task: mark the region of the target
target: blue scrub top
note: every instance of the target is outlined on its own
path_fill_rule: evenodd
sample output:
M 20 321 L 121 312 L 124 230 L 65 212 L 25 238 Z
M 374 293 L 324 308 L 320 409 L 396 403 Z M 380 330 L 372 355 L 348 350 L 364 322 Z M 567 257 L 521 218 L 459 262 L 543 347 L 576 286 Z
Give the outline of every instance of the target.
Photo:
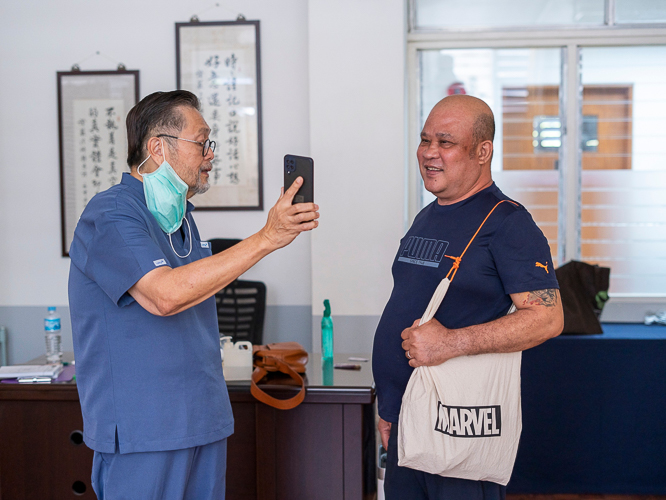
M 173 450 L 203 445 L 228 437 L 233 431 L 233 418 L 221 364 L 217 316 L 214 297 L 173 316 L 160 318 L 145 310 L 126 292 L 145 274 L 160 266 L 178 267 L 212 255 L 208 242 L 202 242 L 191 214 L 194 207 L 188 202 L 187 218 L 192 228 L 192 253 L 186 258 L 179 258 L 171 248 L 168 235 L 163 232 L 146 206 L 142 182 L 124 172 L 121 183 L 91 198 L 79 221 L 70 250 L 69 298 L 78 386 L 84 423 L 84 441 L 93 450 L 113 454 L 117 443 L 120 453 Z M 186 255 L 190 245 L 189 232 L 185 224 L 172 237 L 174 248 L 181 255 Z

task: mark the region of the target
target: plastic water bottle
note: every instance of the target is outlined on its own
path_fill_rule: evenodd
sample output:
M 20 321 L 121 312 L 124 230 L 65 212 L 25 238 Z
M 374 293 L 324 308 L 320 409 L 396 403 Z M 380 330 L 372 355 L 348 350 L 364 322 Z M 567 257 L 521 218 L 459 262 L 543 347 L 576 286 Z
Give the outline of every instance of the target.
M 324 300 L 325 311 L 321 322 L 322 338 L 322 360 L 333 360 L 333 322 L 331 316 L 331 309 L 329 299 Z
M 48 314 L 44 321 L 46 348 L 46 358 L 48 363 L 60 363 L 62 358 L 61 343 L 61 324 L 60 317 L 56 312 L 56 307 L 48 307 Z

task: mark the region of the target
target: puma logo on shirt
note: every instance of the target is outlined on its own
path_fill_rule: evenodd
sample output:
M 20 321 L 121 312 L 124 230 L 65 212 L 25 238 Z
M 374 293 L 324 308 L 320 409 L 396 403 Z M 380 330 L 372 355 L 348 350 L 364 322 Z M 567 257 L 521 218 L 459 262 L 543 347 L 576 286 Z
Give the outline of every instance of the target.
M 449 244 L 448 241 L 424 238 L 416 236 L 410 236 L 407 240 L 404 246 L 400 251 L 398 261 L 412 264 L 437 268 L 439 265 Z
M 548 264 L 547 261 L 545 265 L 544 265 L 538 262 L 536 262 L 535 265 L 535 267 L 540 267 L 544 269 L 545 269 L 546 273 L 549 274 L 548 268 Z

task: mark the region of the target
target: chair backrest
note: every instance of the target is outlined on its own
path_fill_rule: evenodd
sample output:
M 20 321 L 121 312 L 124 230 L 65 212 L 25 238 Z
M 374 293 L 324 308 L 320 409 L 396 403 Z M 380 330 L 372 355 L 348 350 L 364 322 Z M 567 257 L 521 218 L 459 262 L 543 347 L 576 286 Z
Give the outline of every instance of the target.
M 236 280 L 215 295 L 220 336 L 231 336 L 234 341 L 249 341 L 254 345 L 262 345 L 263 335 L 263 328 L 266 305 L 266 287 L 264 282 L 240 280 Z M 236 239 L 215 238 L 210 240 L 212 253 L 216 254 L 226 250 L 242 240 Z
M 232 239 L 217 238 L 209 240 L 211 247 L 212 254 L 216 254 L 226 250 L 241 241 L 240 239 Z
M 263 344 L 263 331 L 266 303 L 266 287 L 264 283 L 257 281 L 236 280 L 215 295 L 220 336 L 231 336 L 234 341 L 248 341 L 255 345 Z

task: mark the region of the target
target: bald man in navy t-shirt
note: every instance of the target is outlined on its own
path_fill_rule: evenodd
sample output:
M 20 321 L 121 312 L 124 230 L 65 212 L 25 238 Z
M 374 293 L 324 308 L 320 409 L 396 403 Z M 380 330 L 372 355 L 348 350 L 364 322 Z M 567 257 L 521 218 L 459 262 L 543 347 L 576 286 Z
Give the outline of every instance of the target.
M 494 118 L 491 110 L 482 100 L 466 95 L 454 95 L 441 100 L 431 112 L 423 128 L 417 154 L 420 171 L 426 189 L 438 198 L 422 210 L 401 242 L 392 268 L 394 287 L 375 334 L 373 353 L 373 369 L 377 390 L 380 436 L 388 454 L 385 487 L 386 500 L 424 499 L 469 500 L 505 499 L 505 487 L 495 483 L 445 477 L 398 466 L 397 426 L 403 394 L 414 367 L 435 366 L 457 356 L 523 351 L 562 333 L 563 311 L 549 247 L 546 239 L 525 208 L 516 202 L 497 203 L 508 199 L 493 182 L 490 168 L 493 152 Z M 437 286 L 455 263 L 449 256 L 461 256 L 471 241 L 443 303 L 432 320 L 421 326 L 417 326 Z M 495 209 L 475 237 L 475 232 L 496 205 Z M 513 303 L 517 309 L 513 315 L 505 315 Z

